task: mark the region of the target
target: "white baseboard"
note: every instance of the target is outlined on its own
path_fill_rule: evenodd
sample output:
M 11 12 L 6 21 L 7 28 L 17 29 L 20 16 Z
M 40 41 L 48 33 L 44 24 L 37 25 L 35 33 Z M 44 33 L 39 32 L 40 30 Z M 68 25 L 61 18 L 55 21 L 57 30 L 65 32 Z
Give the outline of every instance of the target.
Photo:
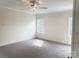
M 16 43 L 21 42 L 26 40 L 30 40 L 35 38 L 35 36 L 32 36 L 32 37 L 25 39 L 17 41 L 14 41 L 3 44 L 0 45 L 0 47 L 5 46 Z
M 38 39 L 47 41 L 56 43 L 66 45 L 71 46 L 71 44 L 64 43 L 55 41 L 50 40 L 42 38 L 36 37 L 34 38 L 37 39 Z

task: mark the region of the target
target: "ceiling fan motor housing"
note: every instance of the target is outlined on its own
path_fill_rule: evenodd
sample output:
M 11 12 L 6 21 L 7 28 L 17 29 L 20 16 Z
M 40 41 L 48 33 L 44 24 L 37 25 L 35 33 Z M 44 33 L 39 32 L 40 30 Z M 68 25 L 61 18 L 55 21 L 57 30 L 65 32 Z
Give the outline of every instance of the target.
M 31 7 L 38 6 L 40 5 L 39 1 L 35 0 L 30 0 Z

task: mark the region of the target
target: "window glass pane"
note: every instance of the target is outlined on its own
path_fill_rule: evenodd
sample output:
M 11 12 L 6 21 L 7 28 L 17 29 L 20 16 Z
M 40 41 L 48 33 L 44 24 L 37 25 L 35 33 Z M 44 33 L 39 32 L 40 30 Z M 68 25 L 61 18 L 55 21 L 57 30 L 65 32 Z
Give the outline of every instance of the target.
M 44 33 L 44 20 L 42 19 L 38 19 L 37 22 L 37 32 L 40 33 Z

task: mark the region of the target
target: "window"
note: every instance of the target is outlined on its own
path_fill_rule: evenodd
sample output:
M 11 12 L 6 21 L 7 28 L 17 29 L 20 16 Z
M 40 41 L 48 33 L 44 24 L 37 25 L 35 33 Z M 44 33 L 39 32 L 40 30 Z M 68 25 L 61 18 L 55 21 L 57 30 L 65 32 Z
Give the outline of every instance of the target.
M 68 39 L 72 39 L 72 17 L 68 17 Z
M 44 33 L 44 20 L 42 19 L 38 19 L 37 22 L 37 33 Z

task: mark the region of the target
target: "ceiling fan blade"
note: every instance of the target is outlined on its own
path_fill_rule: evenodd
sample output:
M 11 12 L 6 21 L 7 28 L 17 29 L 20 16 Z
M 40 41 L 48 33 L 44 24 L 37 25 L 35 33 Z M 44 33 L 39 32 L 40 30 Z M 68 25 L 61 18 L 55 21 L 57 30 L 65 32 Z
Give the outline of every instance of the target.
M 41 9 L 49 9 L 46 7 L 38 7 Z

